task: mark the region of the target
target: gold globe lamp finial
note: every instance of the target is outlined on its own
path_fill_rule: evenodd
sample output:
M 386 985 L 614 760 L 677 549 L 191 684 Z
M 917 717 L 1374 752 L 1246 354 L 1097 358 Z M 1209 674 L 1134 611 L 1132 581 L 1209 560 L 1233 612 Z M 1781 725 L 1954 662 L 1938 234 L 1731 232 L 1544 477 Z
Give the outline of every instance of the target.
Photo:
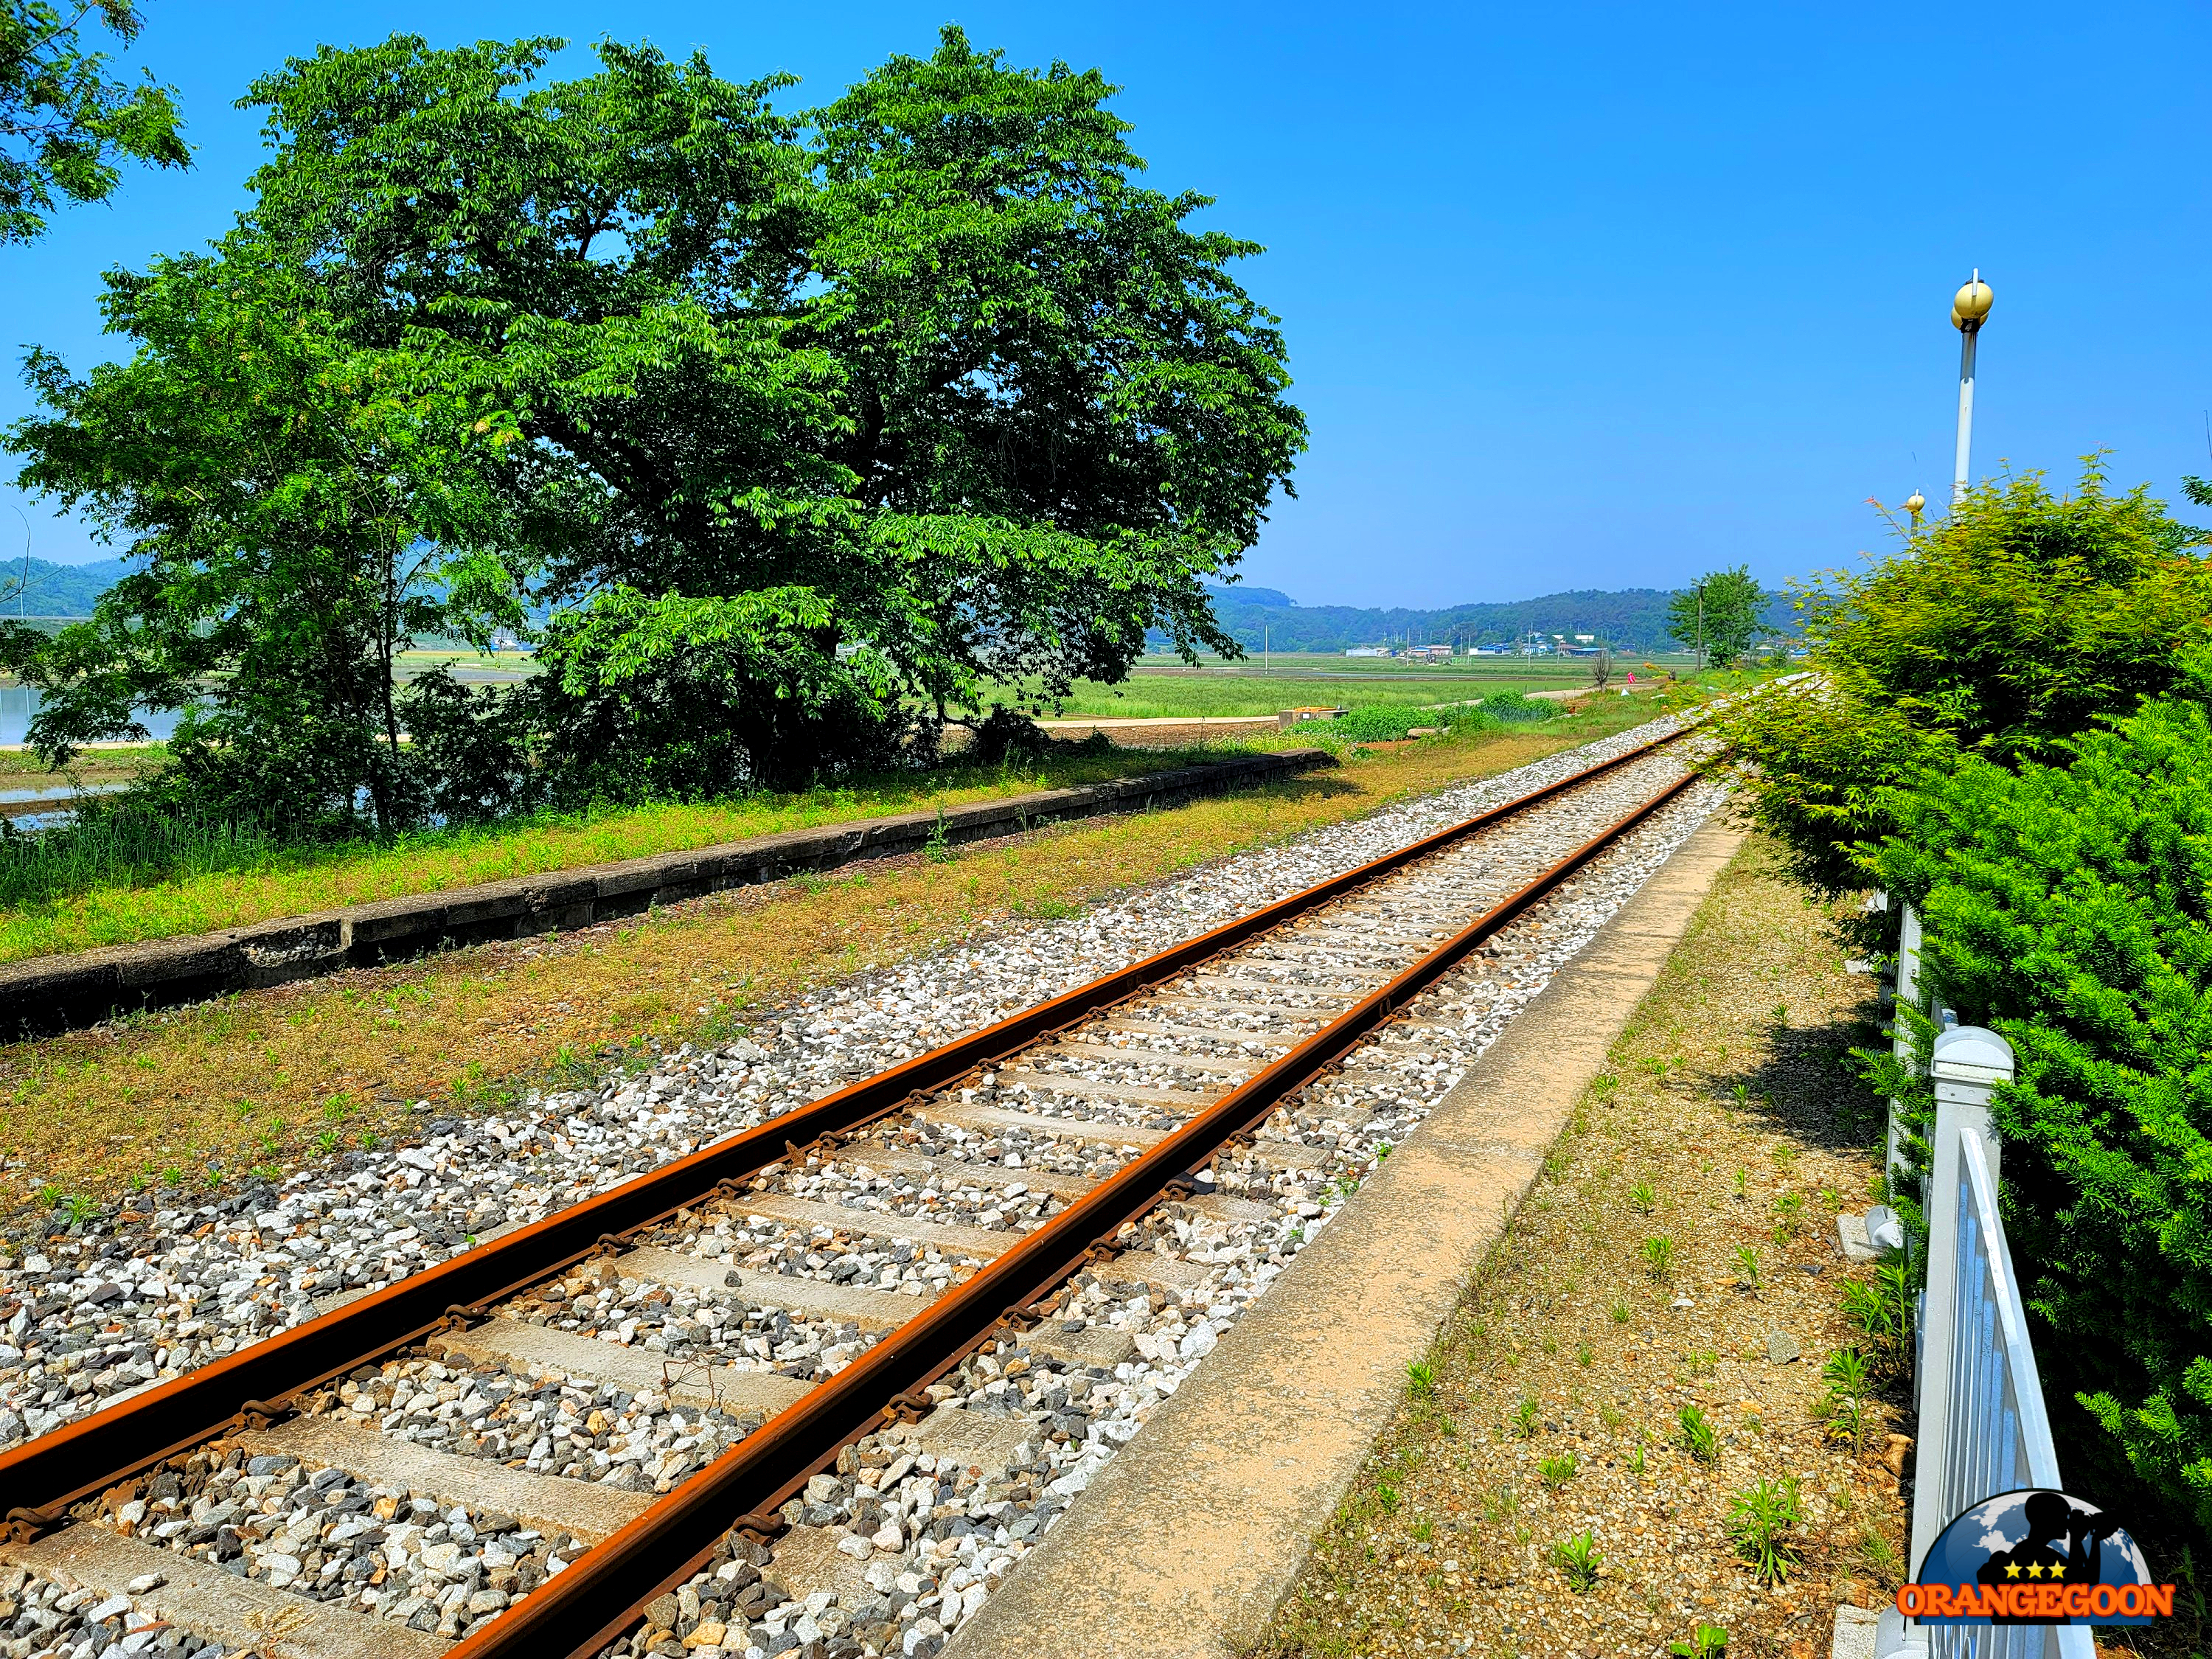
M 1993 293 L 1990 288 L 1980 280 L 1977 267 L 1969 283 L 1959 289 L 1954 297 L 1951 319 L 1954 327 L 1969 333 L 1978 331 L 1989 314 L 1993 302 Z

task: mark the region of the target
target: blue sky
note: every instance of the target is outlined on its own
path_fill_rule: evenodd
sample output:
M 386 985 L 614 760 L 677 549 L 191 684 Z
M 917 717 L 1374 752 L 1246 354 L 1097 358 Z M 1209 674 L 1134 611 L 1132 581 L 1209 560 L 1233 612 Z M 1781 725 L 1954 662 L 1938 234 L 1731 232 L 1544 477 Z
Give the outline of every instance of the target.
M 2175 495 L 2182 472 L 2209 473 L 2203 411 L 2212 402 L 2203 289 L 2209 245 L 2203 75 L 2212 58 L 2212 14 L 2199 5 L 1977 8 L 1703 5 L 1396 6 L 884 3 L 790 4 L 247 4 L 148 0 L 138 61 L 180 88 L 199 162 L 192 175 L 136 175 L 111 205 L 67 212 L 42 244 L 0 251 L 0 351 L 43 343 L 81 366 L 105 350 L 94 308 L 100 269 L 195 246 L 227 227 L 259 152 L 258 121 L 229 106 L 252 76 L 291 54 L 412 30 L 439 42 L 550 32 L 583 44 L 605 33 L 707 51 L 724 74 L 797 73 L 796 105 L 826 97 L 893 52 L 926 52 L 945 20 L 1028 64 L 1059 58 L 1107 72 L 1157 186 L 1216 195 L 1207 222 L 1268 246 L 1243 278 L 1283 319 L 1314 443 L 1243 573 L 1308 603 L 1442 605 L 1589 586 L 1675 586 L 1704 568 L 1743 562 L 1769 581 L 1846 562 L 1885 536 L 1866 498 L 1948 497 L 1958 343 L 1946 319 L 1951 291 L 1978 264 L 1997 295 L 1983 345 L 1974 463 L 2071 472 L 2081 452 L 2109 447 L 2114 479 Z M 82 532 L 29 505 L 34 553 L 70 561 L 106 556 Z M 28 407 L 13 374 L 0 380 L 0 421 Z M 0 509 L 0 547 L 19 547 L 22 523 Z

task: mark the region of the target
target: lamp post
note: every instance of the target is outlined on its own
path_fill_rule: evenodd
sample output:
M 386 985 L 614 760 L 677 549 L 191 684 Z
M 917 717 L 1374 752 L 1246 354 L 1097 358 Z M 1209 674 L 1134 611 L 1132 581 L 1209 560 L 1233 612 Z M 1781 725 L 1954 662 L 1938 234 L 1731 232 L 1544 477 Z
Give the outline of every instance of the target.
M 1922 514 L 1926 504 L 1924 497 L 1917 489 L 1903 503 L 1910 514 L 1912 533 L 1916 536 L 1919 533 Z
M 1957 440 L 1953 498 L 1954 507 L 1968 489 L 1971 432 L 1978 337 L 1992 306 L 1993 291 L 1980 280 L 1977 267 L 1969 282 L 1957 291 L 1950 319 L 1962 336 Z

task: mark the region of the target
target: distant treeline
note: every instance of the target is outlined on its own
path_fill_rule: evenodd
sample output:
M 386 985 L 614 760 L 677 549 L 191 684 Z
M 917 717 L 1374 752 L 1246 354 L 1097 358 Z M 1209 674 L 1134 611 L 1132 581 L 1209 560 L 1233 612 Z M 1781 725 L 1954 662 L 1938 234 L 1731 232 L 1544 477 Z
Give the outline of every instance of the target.
M 121 559 L 107 559 L 82 565 L 63 565 L 39 559 L 20 557 L 0 565 L 0 617 L 89 617 L 97 598 L 126 574 L 129 568 Z
M 1267 647 L 1276 651 L 1331 652 L 1386 643 L 1481 645 L 1511 642 L 1531 632 L 1591 635 L 1620 650 L 1654 651 L 1671 648 L 1667 624 L 1668 590 L 1571 591 L 1512 602 L 1472 604 L 1437 610 L 1299 605 L 1279 590 L 1241 586 L 1208 588 L 1220 626 L 1251 653 Z M 1771 597 L 1765 619 L 1778 633 L 1795 634 L 1795 620 L 1787 599 L 1778 593 Z

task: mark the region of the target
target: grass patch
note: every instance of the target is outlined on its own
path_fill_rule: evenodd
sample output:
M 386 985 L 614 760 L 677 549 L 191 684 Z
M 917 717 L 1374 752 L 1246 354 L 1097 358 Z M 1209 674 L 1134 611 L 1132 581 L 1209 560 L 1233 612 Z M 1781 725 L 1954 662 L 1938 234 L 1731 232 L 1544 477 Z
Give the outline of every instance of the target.
M 1022 916 L 1067 915 L 1109 895 L 1419 794 L 1523 764 L 1604 730 L 1564 721 L 1526 731 L 1424 744 L 1304 777 L 1164 811 L 1073 823 L 1007 841 L 955 848 L 942 863 L 917 854 L 815 878 L 720 893 L 635 919 L 541 939 L 509 941 L 149 1015 L 41 1041 L 0 1046 L 0 1151 L 24 1160 L 0 1205 L 27 1204 L 32 1176 L 70 1192 L 117 1192 L 137 1175 L 173 1165 L 227 1179 L 247 1164 L 316 1156 L 316 1138 L 335 1127 L 347 1147 L 406 1136 L 414 1101 L 493 1108 L 534 1082 L 578 1087 L 659 1043 L 728 1041 L 762 1006 Z M 340 1121 L 322 1115 L 322 1104 L 340 1095 L 349 1103 Z M 291 1126 L 264 1146 L 271 1114 Z
M 1777 1243 L 1771 1236 L 1782 1194 L 1861 1190 L 1880 1161 L 1871 1127 L 1855 1131 L 1838 1097 L 1838 1060 L 1866 1036 L 1866 984 L 1844 974 L 1817 910 L 1755 841 L 1724 872 L 1545 1160 L 1540 1178 L 1479 1267 L 1426 1360 L 1449 1413 L 1409 1401 L 1313 1548 L 1306 1570 L 1248 1659 L 1449 1653 L 1467 1632 L 1501 1632 L 1474 1653 L 1796 1654 L 1841 1601 L 1875 1607 L 1893 1585 L 1907 1520 L 1896 1476 L 1881 1460 L 1904 1397 L 1878 1362 L 1877 1341 L 1894 1327 L 1894 1291 L 1871 1267 L 1839 1273 L 1825 1212 Z M 1772 1364 L 1768 1337 L 1778 1330 L 1820 1363 Z M 1387 1475 L 1398 1512 L 1378 1512 L 1368 1492 Z M 1435 1527 L 1429 1547 L 1400 1517 L 1419 1515 Z M 1848 1313 L 1837 1297 L 1838 1277 L 1861 1287 Z M 1439 1419 L 1477 1429 L 1452 1438 Z
M 248 825 L 162 823 L 123 816 L 0 851 L 0 962 L 149 939 L 190 935 L 307 913 L 895 813 L 943 807 L 1134 775 L 1219 757 L 1220 749 L 1183 750 L 1128 750 L 1047 759 L 1034 765 L 913 774 L 842 789 L 531 817 L 508 824 L 408 836 L 389 843 L 279 844 Z

